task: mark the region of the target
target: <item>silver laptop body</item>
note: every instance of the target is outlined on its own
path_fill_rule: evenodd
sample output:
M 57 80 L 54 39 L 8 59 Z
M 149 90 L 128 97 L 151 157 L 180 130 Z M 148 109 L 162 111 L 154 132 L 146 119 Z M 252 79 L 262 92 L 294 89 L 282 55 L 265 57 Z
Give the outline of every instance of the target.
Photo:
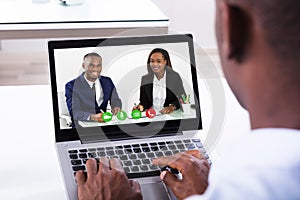
M 198 148 L 206 153 L 200 140 L 202 125 L 198 89 L 196 70 L 192 35 L 171 35 L 86 39 L 51 41 L 48 44 L 54 118 L 56 147 L 66 191 L 67 199 L 77 200 L 77 187 L 74 174 L 78 170 L 85 170 L 85 163 L 88 158 L 111 157 L 116 157 L 120 159 L 129 178 L 138 180 L 141 184 L 144 200 L 169 199 L 176 199 L 172 193 L 159 179 L 160 169 L 152 164 L 152 158 L 170 155 L 190 149 Z M 65 84 L 82 73 L 82 66 L 83 56 L 91 52 L 95 52 L 102 56 L 103 64 L 101 75 L 110 77 L 122 102 L 122 109 L 129 116 L 124 120 L 120 120 L 115 116 L 108 122 L 103 123 L 92 122 L 87 120 L 73 121 L 67 108 L 65 96 Z M 131 113 L 134 103 L 139 103 L 139 88 L 141 84 L 141 77 L 147 73 L 147 58 L 153 48 L 162 48 L 168 51 L 172 62 L 172 69 L 180 75 L 185 91 L 185 96 L 178 96 L 178 100 L 181 104 L 189 104 L 181 107 L 169 115 L 158 115 L 153 118 L 143 117 L 139 119 L 133 119 Z

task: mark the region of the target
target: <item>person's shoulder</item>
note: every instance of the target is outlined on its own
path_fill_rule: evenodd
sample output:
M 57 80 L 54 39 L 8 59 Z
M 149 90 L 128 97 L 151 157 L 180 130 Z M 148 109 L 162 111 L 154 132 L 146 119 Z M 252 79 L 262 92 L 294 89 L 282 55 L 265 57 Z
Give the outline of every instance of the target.
M 149 74 L 144 75 L 142 77 L 142 81 L 152 81 L 153 79 L 153 75 Z
M 102 74 L 99 78 L 100 81 L 108 82 L 112 82 L 112 79 L 111 78 L 107 76 L 102 76 Z
M 76 82 L 80 81 L 83 75 L 82 74 L 80 75 L 74 79 L 71 80 L 65 84 L 66 88 L 68 86 L 74 86 L 75 82 Z
M 173 69 L 169 67 L 167 68 L 166 69 L 167 75 L 175 77 L 180 77 L 179 73 L 173 70 Z

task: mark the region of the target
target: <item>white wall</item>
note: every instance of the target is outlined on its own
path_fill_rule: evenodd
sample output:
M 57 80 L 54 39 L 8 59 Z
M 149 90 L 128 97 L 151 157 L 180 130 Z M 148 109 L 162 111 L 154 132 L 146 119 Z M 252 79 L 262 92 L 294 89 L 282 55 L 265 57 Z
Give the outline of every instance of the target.
M 170 30 L 178 32 L 189 32 L 193 34 L 198 45 L 204 48 L 216 48 L 216 43 L 214 30 L 215 8 L 215 1 L 213 0 L 160 0 L 152 0 L 163 12 L 167 16 L 170 18 Z

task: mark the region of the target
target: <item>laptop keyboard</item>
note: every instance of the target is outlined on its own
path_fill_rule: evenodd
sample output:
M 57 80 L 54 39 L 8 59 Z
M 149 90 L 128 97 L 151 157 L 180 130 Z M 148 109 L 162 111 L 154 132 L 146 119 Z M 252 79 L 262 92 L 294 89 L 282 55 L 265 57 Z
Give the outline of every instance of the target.
M 72 149 L 68 150 L 70 160 L 74 174 L 79 170 L 87 171 L 85 166 L 86 162 L 89 158 L 94 158 L 97 160 L 101 157 L 114 158 L 118 158 L 122 163 L 125 172 L 129 178 L 133 178 L 154 176 L 160 174 L 160 168 L 152 164 L 152 159 L 163 156 L 169 156 L 177 153 L 187 151 L 185 150 L 197 149 L 201 150 L 202 154 L 208 161 L 211 164 L 209 157 L 199 139 L 189 139 L 185 140 L 182 140 L 159 142 L 144 143 L 127 145 L 118 146 L 114 146 L 94 148 L 88 148 Z

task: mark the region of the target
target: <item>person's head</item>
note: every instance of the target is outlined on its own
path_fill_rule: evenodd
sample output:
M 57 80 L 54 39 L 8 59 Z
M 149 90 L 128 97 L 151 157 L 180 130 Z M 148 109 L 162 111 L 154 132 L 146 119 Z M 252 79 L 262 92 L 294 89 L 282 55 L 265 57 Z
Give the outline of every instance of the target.
M 90 81 L 94 82 L 100 75 L 100 74 L 102 70 L 102 57 L 98 54 L 93 52 L 87 54 L 83 57 L 83 61 L 82 66 L 85 71 L 86 78 Z
M 149 74 L 153 74 L 163 73 L 165 70 L 166 66 L 172 68 L 171 62 L 170 60 L 169 53 L 165 50 L 161 48 L 154 48 L 150 53 L 148 57 L 147 64 L 147 69 Z
M 278 98 L 280 93 L 287 96 L 299 94 L 300 76 L 300 69 L 299 65 L 300 57 L 300 53 L 299 49 L 300 43 L 300 1 L 290 0 L 216 0 L 216 33 L 220 56 L 223 69 L 226 78 L 231 88 L 242 105 L 248 109 L 249 105 L 259 104 L 253 100 L 258 99 L 262 101 L 273 98 L 273 102 Z

